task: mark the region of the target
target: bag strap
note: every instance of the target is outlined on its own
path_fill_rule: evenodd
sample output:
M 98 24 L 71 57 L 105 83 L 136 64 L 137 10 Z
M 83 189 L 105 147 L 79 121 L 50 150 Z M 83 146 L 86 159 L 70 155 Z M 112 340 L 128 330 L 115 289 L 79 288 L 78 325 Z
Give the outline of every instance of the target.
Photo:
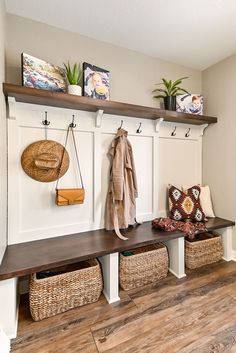
M 78 168 L 81 181 L 81 185 L 83 189 L 84 187 L 81 171 L 80 164 L 78 154 L 78 152 L 75 139 L 73 127 L 68 126 L 70 127 L 68 128 L 71 128 L 72 136 L 75 150 L 77 163 L 78 164 Z
M 67 132 L 65 141 L 64 148 L 63 152 L 60 166 L 59 170 L 58 177 L 56 185 L 56 190 L 58 187 L 60 176 L 61 169 L 65 153 L 68 140 L 70 130 L 71 130 L 72 136 L 72 138 L 74 146 L 78 168 L 81 181 L 81 185 L 83 189 L 84 187 L 81 170 L 79 161 L 78 152 L 75 139 L 73 128 L 74 127 L 70 124 L 67 129 Z

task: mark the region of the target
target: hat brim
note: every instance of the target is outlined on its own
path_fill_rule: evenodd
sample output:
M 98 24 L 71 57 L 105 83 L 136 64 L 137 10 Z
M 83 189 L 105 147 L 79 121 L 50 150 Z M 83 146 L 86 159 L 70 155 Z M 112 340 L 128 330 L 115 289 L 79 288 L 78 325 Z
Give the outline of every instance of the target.
M 21 164 L 23 169 L 28 176 L 35 180 L 42 182 L 51 182 L 56 180 L 63 176 L 67 171 L 69 167 L 69 157 L 68 153 L 64 147 L 64 146 L 59 143 L 55 141 L 49 140 L 41 140 L 33 143 L 28 146 L 23 152 L 21 158 Z M 40 168 L 35 164 L 35 160 L 44 154 L 53 155 L 61 161 L 63 162 L 59 163 L 58 168 Z

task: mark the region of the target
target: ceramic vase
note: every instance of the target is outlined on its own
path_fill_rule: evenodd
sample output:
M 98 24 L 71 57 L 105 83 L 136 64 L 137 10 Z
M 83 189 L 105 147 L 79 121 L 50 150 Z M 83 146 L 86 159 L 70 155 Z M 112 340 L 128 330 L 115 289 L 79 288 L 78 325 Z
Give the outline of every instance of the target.
M 80 86 L 76 85 L 68 85 L 68 94 L 71 94 L 81 96 L 81 94 L 82 90 Z

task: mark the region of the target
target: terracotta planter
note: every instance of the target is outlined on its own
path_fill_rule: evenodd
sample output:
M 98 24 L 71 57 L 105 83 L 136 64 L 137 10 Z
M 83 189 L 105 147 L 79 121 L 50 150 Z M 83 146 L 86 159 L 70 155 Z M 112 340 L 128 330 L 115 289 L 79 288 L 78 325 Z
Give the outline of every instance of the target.
M 169 110 L 176 111 L 176 96 L 167 96 L 163 98 L 164 100 L 164 106 L 165 110 Z
M 81 94 L 82 90 L 80 86 L 76 85 L 68 85 L 68 94 L 71 94 L 81 96 Z

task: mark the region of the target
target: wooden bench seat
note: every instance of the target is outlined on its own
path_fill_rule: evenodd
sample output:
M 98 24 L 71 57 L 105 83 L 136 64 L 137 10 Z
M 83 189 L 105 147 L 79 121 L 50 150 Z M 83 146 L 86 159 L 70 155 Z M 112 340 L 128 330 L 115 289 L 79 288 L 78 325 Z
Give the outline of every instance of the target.
M 153 229 L 150 222 L 146 222 L 141 225 L 134 228 L 129 228 L 125 233 L 129 239 L 126 241 L 120 240 L 113 231 L 107 231 L 103 229 L 58 237 L 11 245 L 7 246 L 0 268 L 0 280 L 3 280 L 22 276 L 39 271 L 46 270 L 54 267 L 74 263 L 94 257 L 101 257 L 105 255 L 114 253 L 162 241 L 168 242 L 174 239 L 185 237 L 183 232 L 165 232 Z M 216 217 L 211 219 L 207 223 L 207 229 L 210 231 L 217 229 L 234 226 L 234 222 Z

